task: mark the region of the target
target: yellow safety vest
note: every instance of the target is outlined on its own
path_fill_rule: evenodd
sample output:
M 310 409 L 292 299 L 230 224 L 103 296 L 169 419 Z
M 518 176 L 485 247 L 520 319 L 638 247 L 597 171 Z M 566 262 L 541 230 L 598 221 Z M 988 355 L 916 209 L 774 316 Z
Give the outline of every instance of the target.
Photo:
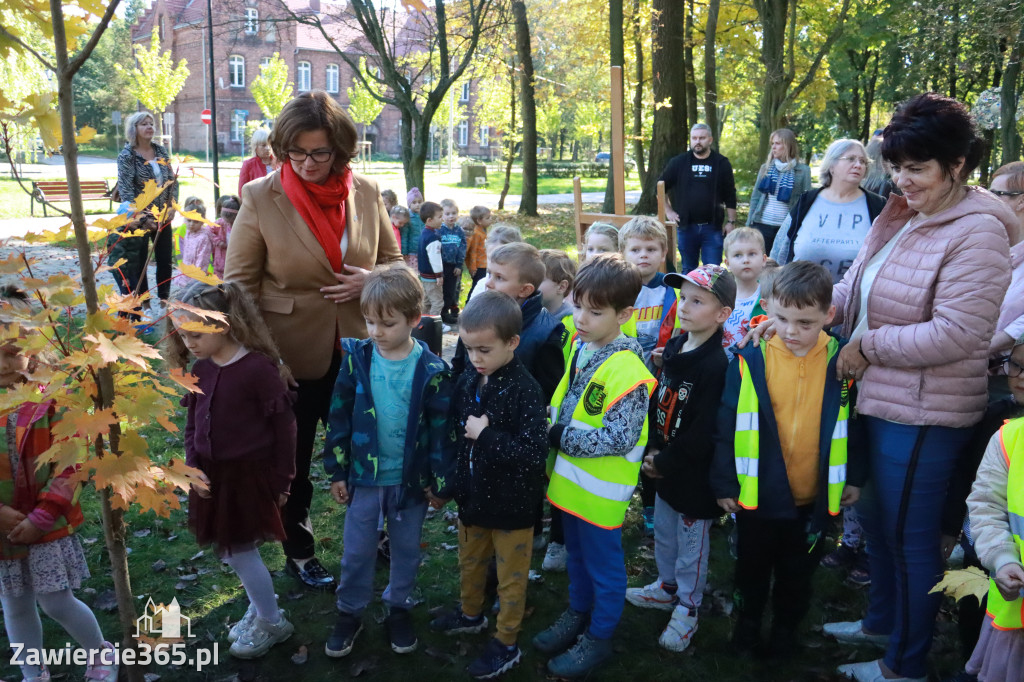
M 578 337 L 572 314 L 564 316 L 561 320 L 566 330 L 562 346 L 564 366 L 569 368 L 571 358 L 575 349 L 575 343 Z M 636 327 L 635 314 L 627 322 L 620 327 L 622 333 L 631 338 L 636 338 L 637 334 Z
M 999 433 L 1001 447 L 1008 466 L 1007 493 L 1007 506 L 1010 530 L 1018 551 L 1019 557 L 1024 557 L 1024 439 L 1019 438 L 1024 430 L 1024 417 L 1007 422 L 1001 429 Z M 986 612 L 993 618 L 993 627 L 1003 630 L 1016 630 L 1024 628 L 1024 599 L 1019 597 L 1012 601 L 1007 601 L 1002 596 L 991 578 Z
M 740 488 L 738 503 L 742 508 L 752 510 L 758 508 L 759 424 L 759 403 L 748 363 L 742 355 L 737 355 L 741 380 L 740 391 L 736 414 L 734 445 L 735 462 Z M 831 439 L 828 467 L 828 512 L 834 516 L 840 512 L 840 501 L 846 481 L 847 445 L 849 406 L 848 401 L 841 401 L 838 415 Z M 827 349 L 829 363 L 838 350 L 838 340 L 830 338 Z M 760 342 L 762 354 L 766 353 L 766 342 Z M 849 384 L 844 381 L 843 392 L 849 391 Z
M 636 487 L 648 435 L 648 421 L 646 415 L 639 442 L 624 456 L 574 457 L 553 448 L 548 461 L 548 499 L 553 505 L 594 525 L 608 529 L 621 528 L 631 498 Z M 639 386 L 645 386 L 648 399 L 657 384 L 641 360 L 632 350 L 622 350 L 611 355 L 596 371 L 586 386 L 572 416 L 571 427 L 593 431 L 604 426 L 603 418 L 612 405 Z M 559 410 L 570 384 L 570 370 L 565 373 L 552 398 L 552 423 L 557 423 Z

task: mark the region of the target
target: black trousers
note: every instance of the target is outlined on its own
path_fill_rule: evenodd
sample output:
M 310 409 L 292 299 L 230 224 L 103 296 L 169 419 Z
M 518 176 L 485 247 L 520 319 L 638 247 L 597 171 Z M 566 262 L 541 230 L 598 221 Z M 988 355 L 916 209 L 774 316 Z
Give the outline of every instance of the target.
M 771 592 L 773 626 L 796 630 L 808 610 L 811 597 L 811 579 L 826 548 L 826 542 L 820 538 L 812 548 L 813 539 L 808 538 L 808 525 L 814 505 L 799 507 L 797 519 L 762 519 L 754 513 L 742 511 L 737 514 L 737 557 L 735 580 L 737 595 L 737 607 L 741 618 L 760 622 Z M 774 589 L 770 588 L 774 577 Z
M 326 425 L 333 389 L 340 366 L 340 354 L 336 349 L 327 373 L 318 380 L 298 380 L 297 399 L 294 405 L 297 431 L 295 463 L 296 471 L 288 500 L 282 510 L 283 523 L 287 538 L 282 544 L 286 557 L 297 559 L 308 559 L 314 556 L 315 542 L 309 515 L 313 493 L 313 485 L 309 477 L 314 442 L 318 423 L 322 421 Z
M 445 310 L 458 306 L 458 286 L 461 278 L 461 274 L 457 276 L 454 271 L 460 267 L 454 264 L 443 263 L 443 278 L 442 289 L 443 305 Z
M 765 253 L 770 254 L 775 239 L 780 228 L 780 226 L 773 226 L 758 222 L 755 222 L 751 225 L 762 234 L 765 242 Z
M 152 258 L 156 263 L 157 294 L 160 300 L 165 300 L 169 298 L 173 268 L 173 233 L 170 223 L 166 223 L 156 232 L 154 249 Z M 139 280 L 138 292 L 149 292 L 148 267 L 143 267 L 145 263 L 145 256 L 143 256 L 143 262 L 138 264 L 139 272 L 138 282 Z

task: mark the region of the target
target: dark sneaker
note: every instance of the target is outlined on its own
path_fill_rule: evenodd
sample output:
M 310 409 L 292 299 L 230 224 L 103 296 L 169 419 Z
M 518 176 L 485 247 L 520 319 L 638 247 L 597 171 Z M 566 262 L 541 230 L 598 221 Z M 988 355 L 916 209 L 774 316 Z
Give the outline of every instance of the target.
M 848 567 L 854 564 L 858 554 L 857 550 L 841 542 L 836 549 L 824 557 L 820 562 L 821 566 L 831 569 Z
M 761 621 L 750 618 L 745 618 L 741 616 L 734 627 L 731 643 L 733 650 L 740 655 L 752 655 L 759 651 L 761 643 Z
M 336 587 L 334 578 L 320 563 L 315 557 L 306 562 L 301 570 L 291 557 L 286 560 L 285 568 L 287 573 L 298 579 L 303 586 L 310 589 L 322 591 L 333 591 Z
M 598 640 L 591 637 L 588 633 L 584 633 L 573 647 L 548 662 L 547 669 L 553 676 L 569 679 L 584 677 L 610 658 L 613 654 L 612 640 Z
M 799 642 L 796 635 L 796 631 L 788 627 L 773 624 L 767 646 L 761 653 L 764 657 L 778 661 L 790 660 L 798 650 Z
M 861 550 L 857 554 L 851 567 L 847 575 L 847 580 L 851 583 L 858 586 L 865 586 L 870 585 L 871 581 L 869 569 L 869 560 L 866 551 Z
M 539 652 L 550 655 L 560 654 L 565 651 L 576 642 L 581 634 L 585 631 L 589 621 L 589 614 L 578 612 L 568 607 L 559 617 L 552 626 L 537 634 L 532 641 L 534 648 Z
M 978 682 L 977 676 L 967 673 L 966 670 L 962 670 L 954 676 L 944 679 L 943 682 Z
M 386 626 L 392 650 L 400 654 L 411 653 L 417 648 L 418 642 L 413 626 L 411 617 L 408 611 L 404 609 L 392 608 L 386 622 Z
M 431 621 L 430 626 L 432 630 L 450 635 L 457 634 L 474 634 L 485 630 L 489 622 L 483 614 L 472 619 L 465 615 L 459 607 Z
M 489 679 L 497 677 L 508 671 L 520 662 L 521 651 L 516 644 L 511 649 L 493 637 L 488 643 L 481 655 L 466 668 L 467 673 L 477 679 Z
M 328 657 L 338 658 L 346 656 L 352 651 L 356 638 L 362 630 L 362 620 L 351 614 L 342 612 L 338 617 L 330 635 L 325 645 L 325 652 Z

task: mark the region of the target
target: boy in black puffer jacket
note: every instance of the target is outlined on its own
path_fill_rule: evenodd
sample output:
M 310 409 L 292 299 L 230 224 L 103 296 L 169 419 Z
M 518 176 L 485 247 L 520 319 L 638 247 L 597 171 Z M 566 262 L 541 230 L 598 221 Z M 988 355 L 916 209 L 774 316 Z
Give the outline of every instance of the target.
M 497 618 L 497 632 L 480 657 L 468 666 L 468 673 L 480 679 L 493 677 L 512 668 L 521 659 L 517 639 L 525 607 L 535 512 L 542 496 L 548 450 L 546 407 L 539 385 L 515 355 L 523 322 L 519 304 L 508 295 L 490 290 L 472 299 L 460 316 L 460 335 L 470 362 L 458 379 L 452 401 L 452 438 L 459 443 L 453 493 L 459 508 L 459 558 L 461 578 L 461 607 L 431 622 L 431 628 L 451 634 L 480 632 L 488 626 L 483 612 L 487 567 L 492 556 L 497 556 L 500 608 Z

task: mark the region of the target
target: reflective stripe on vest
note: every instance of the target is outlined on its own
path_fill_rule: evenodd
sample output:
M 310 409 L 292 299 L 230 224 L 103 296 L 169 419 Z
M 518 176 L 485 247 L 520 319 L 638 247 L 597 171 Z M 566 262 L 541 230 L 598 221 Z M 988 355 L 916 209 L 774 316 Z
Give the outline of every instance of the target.
M 648 423 L 645 415 L 643 429 L 636 445 L 624 456 L 575 457 L 553 450 L 549 459 L 549 475 L 548 498 L 552 504 L 599 527 L 613 529 L 622 525 L 627 507 L 638 482 L 639 470 L 647 441 Z M 604 416 L 612 405 L 639 386 L 644 386 L 649 399 L 656 383 L 639 357 L 632 350 L 623 350 L 613 354 L 602 363 L 586 386 L 573 412 L 569 426 L 587 431 L 604 427 Z M 552 399 L 552 420 L 557 423 L 559 409 L 568 390 L 570 379 L 568 370 L 558 386 Z
M 759 413 L 759 402 L 751 375 L 749 364 L 742 355 L 737 355 L 741 382 L 736 411 L 734 446 L 735 465 L 740 486 L 739 506 L 745 509 L 758 509 Z M 842 494 L 845 486 L 847 458 L 849 404 L 841 400 L 836 423 L 833 430 L 829 452 L 827 493 L 829 513 L 834 516 L 839 513 Z M 827 363 L 838 351 L 838 342 L 830 337 L 827 352 Z M 760 345 L 766 366 L 766 342 Z
M 1007 489 L 1007 508 L 1011 533 L 1018 552 L 1018 558 L 1024 557 L 1024 441 L 1021 437 L 1024 426 L 1024 417 L 1007 422 L 999 430 L 999 442 L 1008 466 Z M 991 578 L 986 612 L 993 618 L 993 627 L 1003 630 L 1018 630 L 1024 628 L 1024 599 L 1019 597 L 1011 602 L 1004 599 Z

